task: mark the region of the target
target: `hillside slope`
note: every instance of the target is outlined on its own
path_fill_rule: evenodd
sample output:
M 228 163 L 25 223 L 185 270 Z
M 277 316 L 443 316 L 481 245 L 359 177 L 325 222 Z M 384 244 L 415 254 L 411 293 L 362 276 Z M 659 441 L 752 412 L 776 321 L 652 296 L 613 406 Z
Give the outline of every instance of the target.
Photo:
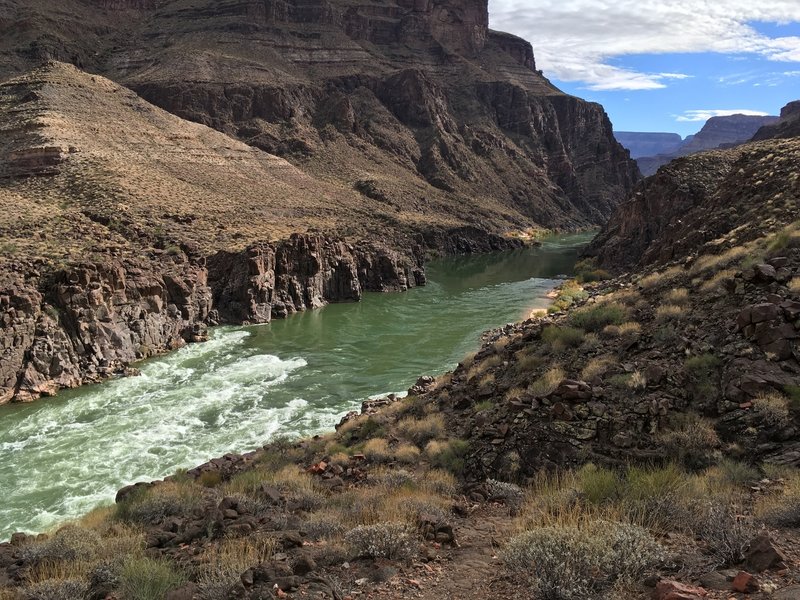
M 531 45 L 513 36 L 489 31 L 486 0 L 360 4 L 334 0 L 309 3 L 291 2 L 154 0 L 109 2 L 71 0 L 55 8 L 51 3 L 11 1 L 0 7 L 0 25 L 7 23 L 0 47 L 7 74 L 48 57 L 75 63 L 134 89 L 148 100 L 184 118 L 204 123 L 288 160 L 316 178 L 336 182 L 396 209 L 436 215 L 444 205 L 476 224 L 497 230 L 523 229 L 533 224 L 546 227 L 574 227 L 601 223 L 637 177 L 636 168 L 612 136 L 610 124 L 601 107 L 562 94 L 536 71 Z
M 660 169 L 657 174 L 642 181 L 629 200 L 622 204 L 586 251 L 586 255 L 596 257 L 598 265 L 614 269 L 662 263 L 750 241 L 796 219 L 800 186 L 795 167 L 800 157 L 800 138 L 771 140 L 752 143 L 730 150 L 706 152 L 678 159 Z

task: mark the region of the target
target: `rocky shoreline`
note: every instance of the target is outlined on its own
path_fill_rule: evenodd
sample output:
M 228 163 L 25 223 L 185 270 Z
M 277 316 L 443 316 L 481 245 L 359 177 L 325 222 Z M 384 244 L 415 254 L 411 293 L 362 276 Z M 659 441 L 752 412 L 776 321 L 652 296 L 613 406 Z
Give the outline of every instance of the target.
M 365 291 L 392 292 L 425 284 L 424 261 L 426 242 L 449 254 L 492 251 L 520 246 L 520 242 L 487 233 L 475 228 L 463 228 L 430 234 L 403 250 L 391 249 L 387 244 L 374 242 L 351 243 L 325 234 L 298 234 L 283 242 L 255 245 L 241 252 L 219 252 L 205 259 L 182 251 L 166 252 L 153 259 L 114 259 L 77 265 L 48 274 L 20 266 L 8 268 L 0 286 L 0 343 L 4 358 L 0 367 L 0 403 L 28 401 L 112 376 L 128 374 L 132 363 L 207 338 L 207 326 L 226 324 L 258 324 L 333 302 L 358 301 Z

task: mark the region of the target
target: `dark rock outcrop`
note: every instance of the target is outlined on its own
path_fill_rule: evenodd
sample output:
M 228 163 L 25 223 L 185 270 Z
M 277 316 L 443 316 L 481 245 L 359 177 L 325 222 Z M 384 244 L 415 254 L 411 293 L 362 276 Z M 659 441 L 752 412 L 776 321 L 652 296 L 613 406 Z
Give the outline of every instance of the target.
M 753 141 L 757 141 L 769 139 L 800 137 L 800 99 L 789 103 L 781 109 L 780 118 L 777 122 L 765 125 L 759 129 L 753 137 Z
M 32 400 L 42 395 L 54 395 L 58 390 L 100 380 L 116 374 L 124 374 L 131 362 L 206 339 L 206 324 L 253 322 L 258 323 L 331 302 L 359 300 L 364 291 L 404 290 L 425 283 L 420 252 L 399 253 L 377 244 L 354 245 L 320 235 L 297 235 L 282 243 L 250 248 L 240 253 L 221 253 L 193 263 L 181 258 L 154 263 L 130 260 L 83 264 L 56 273 L 45 281 L 33 274 L 7 280 L 0 290 L 0 403 Z

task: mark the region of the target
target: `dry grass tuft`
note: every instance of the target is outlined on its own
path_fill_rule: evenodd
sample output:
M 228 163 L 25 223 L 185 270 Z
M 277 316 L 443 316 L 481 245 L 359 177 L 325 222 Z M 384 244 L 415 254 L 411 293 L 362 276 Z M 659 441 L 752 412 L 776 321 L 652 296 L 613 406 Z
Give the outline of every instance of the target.
M 407 443 L 401 443 L 394 451 L 394 458 L 399 462 L 406 464 L 416 464 L 418 461 L 421 454 L 420 450 L 415 445 Z
M 680 319 L 685 315 L 685 310 L 683 306 L 671 304 L 665 304 L 660 306 L 656 310 L 656 320 L 660 322 Z
M 563 368 L 557 366 L 550 369 L 528 387 L 528 391 L 535 396 L 540 397 L 546 396 L 554 392 L 558 386 L 566 377 L 566 373 Z
M 417 446 L 422 447 L 429 441 L 443 435 L 445 431 L 445 421 L 443 416 L 439 414 L 431 414 L 421 419 L 417 419 L 409 417 L 402 420 L 397 423 L 396 428 L 399 434 L 417 444 Z
M 581 378 L 585 380 L 590 380 L 603 375 L 613 366 L 619 361 L 610 355 L 603 355 L 605 356 L 596 357 L 589 360 L 581 371 Z
M 387 440 L 383 438 L 372 438 L 364 444 L 363 453 L 367 459 L 377 462 L 383 462 L 389 459 L 392 455 Z
M 664 296 L 664 300 L 666 304 L 679 305 L 686 305 L 689 301 L 689 292 L 687 288 L 674 288 Z

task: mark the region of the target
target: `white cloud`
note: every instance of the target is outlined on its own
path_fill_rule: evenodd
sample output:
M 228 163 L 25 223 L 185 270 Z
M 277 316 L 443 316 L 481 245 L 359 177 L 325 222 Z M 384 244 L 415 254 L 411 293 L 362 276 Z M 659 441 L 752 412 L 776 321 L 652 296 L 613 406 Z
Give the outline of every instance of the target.
M 757 54 L 776 61 L 800 62 L 800 36 L 768 37 L 747 24 L 751 22 L 789 23 L 800 22 L 800 2 L 796 0 L 684 0 L 525 0 L 490 0 L 490 13 L 492 27 L 520 35 L 533 43 L 539 68 L 562 81 L 579 81 L 596 90 L 635 90 L 664 88 L 668 80 L 689 76 L 684 74 L 649 73 L 617 67 L 609 62 L 615 57 L 638 54 L 715 52 L 729 54 Z
M 728 116 L 738 114 L 753 116 L 768 116 L 768 113 L 764 112 L 745 109 L 700 109 L 698 110 L 691 110 L 685 111 L 683 115 L 676 116 L 676 121 L 681 122 L 704 122 L 713 117 L 718 116 Z

